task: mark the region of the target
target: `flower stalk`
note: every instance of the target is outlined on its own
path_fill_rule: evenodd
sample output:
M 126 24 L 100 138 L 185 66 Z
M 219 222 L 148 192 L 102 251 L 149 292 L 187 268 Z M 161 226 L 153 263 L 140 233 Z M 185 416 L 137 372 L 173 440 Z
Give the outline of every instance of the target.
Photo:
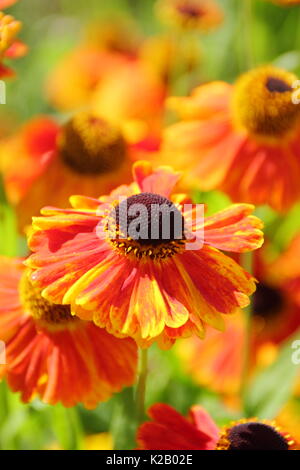
M 148 371 L 148 349 L 140 349 L 140 370 L 139 375 L 136 392 L 136 405 L 137 419 L 138 423 L 143 422 L 145 415 L 145 404 L 146 386 Z
M 241 400 L 245 405 L 245 396 L 247 389 L 247 385 L 249 369 L 251 354 L 251 340 L 252 318 L 252 311 L 253 305 L 251 300 L 249 304 L 244 310 L 245 316 L 244 323 L 245 321 L 244 328 L 245 334 L 244 339 L 243 358 L 243 362 L 241 379 L 241 383 L 240 394 Z M 242 259 L 242 265 L 246 271 L 251 275 L 253 271 L 253 252 L 248 252 L 243 254 Z

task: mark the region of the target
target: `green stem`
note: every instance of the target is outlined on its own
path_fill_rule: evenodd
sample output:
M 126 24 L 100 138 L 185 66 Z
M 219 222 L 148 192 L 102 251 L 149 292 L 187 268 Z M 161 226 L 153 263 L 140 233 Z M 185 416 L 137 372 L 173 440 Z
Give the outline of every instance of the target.
M 295 32 L 295 49 L 298 50 L 299 50 L 300 44 L 300 8 L 298 8 L 297 14 L 297 18 Z M 296 14 L 296 11 L 292 13 L 292 11 L 291 10 L 291 14 Z
M 245 397 L 247 389 L 248 378 L 251 354 L 251 341 L 252 319 L 252 303 L 250 302 L 248 306 L 243 310 L 245 315 L 245 323 L 244 327 L 245 335 L 244 339 L 243 358 L 243 362 L 241 380 L 240 394 L 242 402 L 245 404 Z M 253 252 L 243 253 L 242 264 L 246 271 L 251 274 L 253 271 Z
M 148 372 L 148 349 L 140 349 L 140 371 L 137 385 L 136 396 L 136 403 L 137 419 L 139 423 L 143 422 L 145 415 L 145 404 L 146 384 Z

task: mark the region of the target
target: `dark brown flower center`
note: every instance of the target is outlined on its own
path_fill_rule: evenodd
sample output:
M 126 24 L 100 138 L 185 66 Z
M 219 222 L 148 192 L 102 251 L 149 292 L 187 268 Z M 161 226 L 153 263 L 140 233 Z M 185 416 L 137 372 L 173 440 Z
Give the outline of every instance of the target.
M 284 305 L 284 299 L 282 293 L 279 289 L 275 288 L 263 283 L 259 283 L 256 290 L 254 294 L 253 303 L 253 314 L 257 315 L 266 319 L 272 318 L 279 314 L 282 309 Z
M 25 312 L 29 314 L 38 322 L 45 326 L 50 327 L 66 326 L 80 321 L 79 319 L 71 314 L 70 306 L 66 305 L 60 305 L 52 303 L 43 298 L 39 289 L 33 285 L 28 276 L 26 271 L 21 279 L 20 288 L 21 301 Z
M 125 140 L 119 130 L 115 128 L 102 119 L 85 112 L 83 112 L 76 115 L 63 126 L 57 140 L 57 147 L 60 155 L 64 163 L 75 172 L 80 174 L 94 176 L 111 172 L 119 168 L 125 160 L 127 152 Z
M 288 92 L 292 90 L 291 86 L 283 80 L 280 79 L 275 77 L 269 77 L 266 82 L 266 88 L 271 92 L 276 92 L 281 93 Z
M 142 245 L 148 245 L 157 246 L 169 242 L 181 240 L 185 240 L 184 231 L 184 220 L 182 214 L 174 204 L 168 199 L 160 195 L 151 193 L 142 193 L 130 197 L 120 203 L 115 209 L 115 220 L 120 236 L 137 241 Z
M 271 426 L 263 423 L 255 422 L 247 422 L 232 427 L 228 432 L 227 437 L 230 443 L 228 450 L 288 450 L 289 446 L 284 437 Z

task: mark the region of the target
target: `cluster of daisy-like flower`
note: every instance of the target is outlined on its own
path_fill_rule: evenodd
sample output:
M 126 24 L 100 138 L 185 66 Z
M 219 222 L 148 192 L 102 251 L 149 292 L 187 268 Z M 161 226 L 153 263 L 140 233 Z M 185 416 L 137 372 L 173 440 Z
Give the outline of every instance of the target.
M 216 81 L 198 85 L 185 96 L 171 96 L 171 81 L 178 59 L 192 67 L 196 60 L 169 35 L 145 39 L 129 34 L 123 24 L 115 30 L 111 27 L 90 28 L 85 40 L 60 63 L 48 79 L 46 86 L 49 102 L 58 110 L 73 113 L 65 123 L 59 123 L 51 116 L 35 116 L 17 131 L 0 141 L 0 165 L 7 199 L 16 211 L 19 231 L 27 236 L 29 255 L 21 258 L 0 257 L 0 339 L 6 344 L 6 364 L 0 367 L 0 374 L 25 403 L 36 397 L 49 404 L 60 402 L 67 407 L 82 403 L 87 408 L 94 408 L 124 387 L 134 385 L 137 380 L 138 348 L 145 351 L 155 342 L 162 350 L 172 347 L 186 372 L 200 385 L 210 387 L 225 398 L 239 394 L 243 374 L 242 351 L 245 344 L 245 316 L 242 309 L 248 307 L 252 296 L 252 323 L 249 340 L 251 351 L 249 372 L 265 359 L 276 354 L 276 348 L 300 327 L 300 270 L 296 260 L 300 252 L 299 235 L 279 258 L 269 262 L 267 242 L 263 249 L 263 222 L 254 214 L 255 206 L 268 205 L 283 215 L 300 199 L 300 106 L 292 101 L 297 76 L 271 65 L 257 67 L 240 76 L 234 84 Z M 220 430 L 204 409 L 195 405 L 186 419 L 167 404 L 154 404 L 149 411 L 151 422 L 143 423 L 138 430 L 137 439 L 139 449 L 257 450 L 262 449 L 285 450 L 297 448 L 297 442 L 281 424 L 254 418 L 239 420 Z M 192 30 L 211 31 L 223 21 L 224 14 L 213 0 L 159 0 L 156 5 L 157 16 L 170 27 L 186 32 Z M 0 75 L 9 75 L 11 71 L 1 62 L 7 57 L 21 56 L 26 47 L 15 38 L 21 24 L 11 16 L 0 14 Z M 196 217 L 195 191 L 223 191 L 233 201 L 226 208 L 213 214 Z M 184 204 L 189 209 L 180 212 L 181 232 L 176 237 L 172 225 L 168 235 L 162 233 L 163 213 L 157 215 L 158 237 L 152 234 L 152 206 L 167 207 L 176 213 Z M 134 235 L 126 233 L 136 213 L 135 205 L 142 205 L 146 210 Z M 190 231 L 196 239 L 201 232 L 201 247 L 189 250 Z M 241 261 L 253 251 L 253 271 L 249 273 Z M 176 122 L 165 125 L 166 109 L 176 111 Z M 300 3 L 295 1 L 277 1 L 283 4 Z

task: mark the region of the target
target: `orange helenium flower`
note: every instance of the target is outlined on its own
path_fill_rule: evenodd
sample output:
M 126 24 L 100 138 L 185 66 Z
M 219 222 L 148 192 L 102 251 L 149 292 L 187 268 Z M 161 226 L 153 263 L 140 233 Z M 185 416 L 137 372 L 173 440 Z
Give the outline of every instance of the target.
M 278 426 L 274 421 L 251 419 L 246 419 L 230 423 L 232 424 L 223 430 L 219 430 L 217 426 L 209 415 L 201 406 L 195 405 L 191 407 L 188 418 L 184 417 L 174 409 L 168 405 L 161 403 L 152 406 L 148 411 L 149 416 L 153 421 L 142 424 L 138 430 L 137 435 L 137 440 L 139 449 L 144 450 L 291 450 L 298 449 L 298 445 L 292 437 Z
M 183 121 L 175 124 L 166 129 L 163 147 L 164 160 L 174 162 L 174 167 L 186 170 L 188 176 L 186 182 L 197 186 L 204 190 L 218 188 L 228 193 L 234 201 L 249 202 L 258 205 L 267 203 L 277 210 L 287 210 L 300 196 L 300 145 L 300 107 L 293 98 L 296 77 L 292 74 L 271 66 L 266 66 L 251 71 L 242 76 L 234 86 L 221 82 L 216 82 L 199 86 L 189 98 L 170 98 L 169 105 L 179 111 Z
M 21 57 L 26 54 L 27 48 L 22 42 L 16 39 L 16 37 L 22 27 L 22 23 L 10 15 L 6 15 L 6 14 L 0 11 L 0 78 L 9 77 L 15 75 L 12 69 L 3 64 L 3 60 L 7 58 L 16 58 Z
M 226 330 L 222 333 L 212 328 L 208 328 L 204 342 L 195 336 L 183 340 L 177 343 L 175 352 L 181 363 L 185 372 L 198 384 L 207 387 L 230 398 L 240 390 L 240 381 L 242 373 L 243 361 L 243 349 L 245 345 L 245 323 L 243 317 L 242 312 L 238 312 L 237 314 L 226 318 Z
M 158 0 L 156 7 L 158 16 L 164 21 L 184 29 L 196 29 L 205 32 L 214 28 L 222 22 L 223 18 L 223 13 L 220 7 L 212 0 Z
M 138 142 L 149 136 L 160 136 L 163 119 L 164 107 L 164 103 L 166 95 L 166 89 L 161 77 L 145 64 L 141 61 L 132 61 L 116 69 L 101 80 L 92 97 L 92 102 L 91 107 L 94 113 L 121 127 L 127 138 L 131 142 Z
M 83 193 L 88 196 L 97 197 L 101 194 L 109 191 L 122 182 L 129 182 L 131 171 L 131 158 L 138 150 L 129 147 L 120 130 L 116 127 L 88 112 L 81 112 L 76 114 L 64 125 L 60 126 L 49 117 L 38 117 L 25 124 L 18 133 L 3 140 L 0 145 L 0 165 L 2 169 L 7 196 L 11 204 L 16 206 L 19 223 L 21 228 L 30 223 L 32 215 L 38 215 L 41 208 L 47 204 L 62 206 L 68 203 L 68 198 L 73 194 Z
M 11 6 L 17 2 L 19 0 L 0 0 L 0 10 L 2 10 Z
M 72 110 L 89 105 L 94 113 L 121 127 L 127 138 L 133 143 L 139 142 L 150 135 L 157 136 L 160 132 L 163 116 L 166 86 L 162 71 L 155 69 L 143 52 L 144 42 L 136 41 L 132 44 L 132 30 L 125 32 L 123 28 L 117 29 L 115 24 L 108 25 L 103 24 L 92 37 L 88 38 L 59 63 L 48 79 L 46 91 L 52 104 L 60 110 Z
M 60 62 L 53 70 L 48 78 L 46 85 L 46 92 L 51 104 L 56 108 L 63 111 L 75 110 L 80 107 L 89 103 L 93 92 L 102 79 L 128 62 L 129 58 L 117 52 L 113 52 L 87 44 L 79 46 Z
M 300 267 L 298 262 L 300 254 L 300 234 L 298 233 L 292 240 L 287 248 L 278 258 L 273 264 L 271 273 L 273 282 L 277 284 L 283 284 L 290 295 L 296 303 L 300 306 Z
M 27 402 L 38 395 L 45 403 L 54 404 L 60 401 L 65 406 L 73 406 L 81 401 L 88 408 L 94 408 L 100 402 L 108 399 L 114 393 L 134 383 L 137 363 L 137 348 L 130 338 L 118 339 L 90 322 L 85 322 L 71 315 L 69 307 L 51 303 L 42 298 L 39 290 L 34 287 L 29 279 L 27 270 L 21 261 L 1 257 L 0 262 L 0 339 L 6 343 L 6 366 L 0 366 L 0 375 L 5 376 L 10 387 L 15 392 L 21 392 L 22 401 Z
M 294 259 L 299 259 L 300 249 L 299 237 L 294 239 L 288 248 L 280 255 L 275 260 L 271 260 L 266 246 L 266 250 L 260 250 L 255 253 L 254 262 L 254 275 L 259 282 L 253 300 L 254 328 L 253 336 L 254 348 L 259 347 L 266 343 L 280 344 L 289 338 L 292 334 L 296 332 L 300 326 L 300 299 L 299 294 L 300 270 L 293 272 L 291 262 L 290 265 L 291 269 L 287 272 L 285 269 L 287 261 L 293 259 L 293 264 L 296 264 Z
M 251 312 L 253 317 L 251 339 L 251 370 L 256 367 L 267 366 L 277 357 L 278 347 L 300 329 L 300 299 L 299 294 L 300 272 L 298 264 L 300 249 L 300 237 L 297 237 L 287 250 L 274 261 L 270 260 L 266 249 L 257 250 L 254 254 L 254 266 L 253 273 L 258 282 L 255 293 L 253 294 Z M 178 343 L 175 350 L 182 362 L 184 368 L 199 385 L 207 386 L 219 393 L 231 395 L 239 391 L 243 364 L 243 356 L 242 352 L 245 345 L 245 320 L 241 311 L 238 315 L 226 319 L 226 330 L 224 334 L 212 329 L 208 329 L 204 343 L 195 337 L 190 338 Z M 296 268 L 292 272 L 292 266 Z
M 42 289 L 44 297 L 58 303 L 70 303 L 74 312 L 84 319 L 93 319 L 100 326 L 117 335 L 130 335 L 143 345 L 156 339 L 164 343 L 174 342 L 176 338 L 194 333 L 203 338 L 206 323 L 223 330 L 223 314 L 233 313 L 238 307 L 248 305 L 248 297 L 255 289 L 255 280 L 230 258 L 221 253 L 218 249 L 241 252 L 255 249 L 262 244 L 261 221 L 251 214 L 253 206 L 244 204 L 231 206 L 225 210 L 204 220 L 204 246 L 196 252 L 186 248 L 187 239 L 183 233 L 175 238 L 173 231 L 166 239 L 160 235 L 157 239 L 142 240 L 136 237 L 119 238 L 116 233 L 112 238 L 111 231 L 105 231 L 112 218 L 112 208 L 122 216 L 126 204 L 128 211 L 133 203 L 141 203 L 149 210 L 152 204 L 166 205 L 180 214 L 182 225 L 193 219 L 193 230 L 203 227 L 203 222 L 195 222 L 192 211 L 181 214 L 174 204 L 181 199 L 171 193 L 180 176 L 168 167 L 160 167 L 154 171 L 148 162 L 137 162 L 134 166 L 134 182 L 129 186 L 120 186 L 108 196 L 97 199 L 80 196 L 71 196 L 72 209 L 45 208 L 42 212 L 44 217 L 34 218 L 29 244 L 34 253 L 26 263 L 35 270 L 32 279 Z M 151 223 L 149 218 L 142 223 L 142 230 L 151 230 Z M 118 196 L 124 196 L 125 200 L 118 205 Z M 103 227 L 104 236 L 99 237 L 99 227 Z M 117 214 L 113 221 L 119 228 Z
M 104 79 L 114 71 L 120 69 L 124 65 L 136 60 L 140 43 L 139 37 L 135 34 L 135 29 L 132 25 L 122 21 L 97 21 L 89 24 L 84 32 L 83 40 L 68 53 L 59 62 L 50 73 L 46 85 L 46 92 L 51 104 L 60 110 L 65 111 L 75 110 L 87 105 L 90 101 L 94 90 L 99 84 L 103 78 Z

